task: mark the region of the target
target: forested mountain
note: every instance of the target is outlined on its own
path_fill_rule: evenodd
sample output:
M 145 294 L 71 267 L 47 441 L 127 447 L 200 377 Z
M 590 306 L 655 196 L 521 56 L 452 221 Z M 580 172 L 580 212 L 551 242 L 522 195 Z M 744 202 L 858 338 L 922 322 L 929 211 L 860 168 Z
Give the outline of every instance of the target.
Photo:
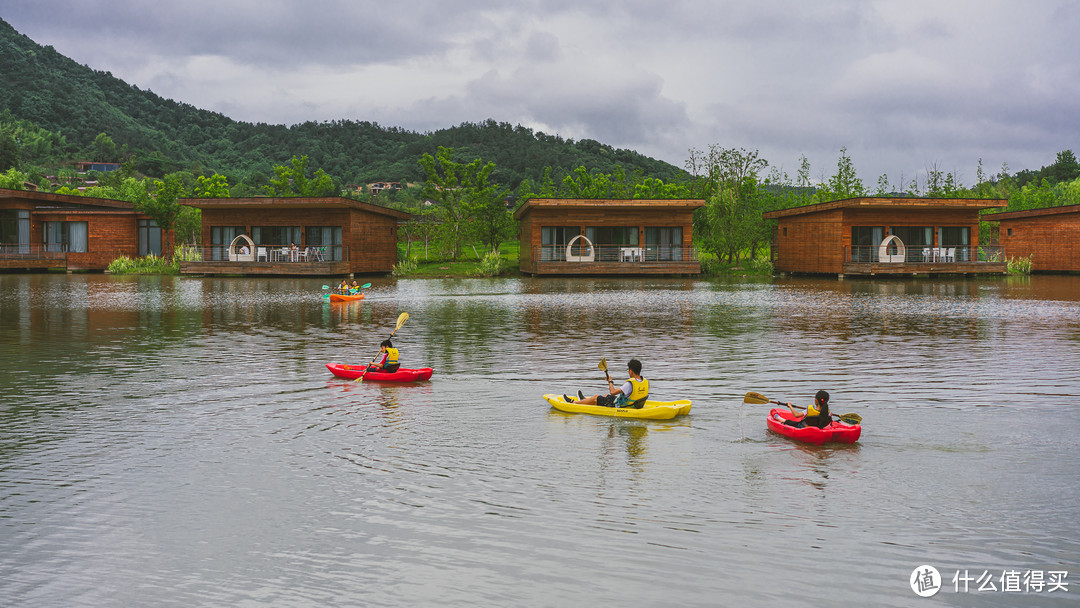
M 497 165 L 495 180 L 514 189 L 524 178 L 538 179 L 547 166 L 557 175 L 585 166 L 588 170 L 612 174 L 619 166 L 628 174 L 636 173 L 669 181 L 684 175 L 680 169 L 629 150 L 616 149 L 592 140 L 574 141 L 491 120 L 477 124 L 463 124 L 427 134 L 360 121 L 307 122 L 292 126 L 247 123 L 159 96 L 67 58 L 49 46 L 42 47 L 0 19 L 0 124 L 0 128 L 21 126 L 22 163 L 46 167 L 71 159 L 113 161 L 135 158 L 137 170 L 153 177 L 177 170 L 231 175 L 230 181 L 252 181 L 252 174 L 271 174 L 273 166 L 287 163 L 293 156 L 308 155 L 312 169 L 320 168 L 341 183 L 364 183 L 378 180 L 413 181 L 423 179 L 417 161 L 424 152 L 434 154 L 439 146 L 455 148 L 455 157 L 467 161 L 480 157 Z

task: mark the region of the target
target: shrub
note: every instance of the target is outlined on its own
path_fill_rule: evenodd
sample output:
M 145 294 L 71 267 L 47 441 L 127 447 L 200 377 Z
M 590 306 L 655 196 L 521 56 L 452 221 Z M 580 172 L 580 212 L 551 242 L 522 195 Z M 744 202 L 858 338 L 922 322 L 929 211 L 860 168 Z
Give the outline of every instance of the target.
M 416 271 L 418 267 L 418 260 L 415 256 L 411 258 L 405 259 L 393 266 L 392 272 L 393 276 L 404 276 L 412 273 Z
M 179 262 L 168 263 L 164 257 L 149 255 L 141 258 L 129 258 L 122 256 L 112 261 L 107 270 L 113 274 L 179 274 Z
M 1011 274 L 1030 274 L 1032 270 L 1032 256 L 1030 255 L 1026 257 L 1008 258 L 1007 263 L 1008 272 Z
M 754 273 L 768 275 L 772 275 L 773 271 L 773 265 L 771 261 L 768 257 L 750 259 L 749 266 Z
M 503 274 L 507 269 L 506 263 L 499 252 L 493 250 L 485 255 L 479 263 L 477 268 L 474 272 L 475 276 L 490 277 L 497 276 Z

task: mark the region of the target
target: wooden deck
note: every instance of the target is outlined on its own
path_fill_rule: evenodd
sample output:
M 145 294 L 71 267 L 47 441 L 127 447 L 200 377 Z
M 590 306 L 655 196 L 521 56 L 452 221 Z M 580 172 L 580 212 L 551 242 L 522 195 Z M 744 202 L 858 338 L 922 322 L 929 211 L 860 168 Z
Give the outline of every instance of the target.
M 67 269 L 68 265 L 66 260 L 61 258 L 19 257 L 0 257 L 0 271 L 5 270 L 39 270 L 56 268 L 63 269 Z
M 534 263 L 533 275 L 606 275 L 611 276 L 644 275 L 699 274 L 701 270 L 700 262 L 582 262 L 547 261 Z
M 310 262 L 241 262 L 219 261 L 194 261 L 180 263 L 180 274 L 216 275 L 220 274 L 241 275 L 313 276 L 348 275 L 351 271 L 349 261 Z
M 915 262 L 893 263 L 869 262 L 846 262 L 843 266 L 843 276 L 910 275 L 987 274 L 1007 274 L 1007 264 L 1003 262 L 979 262 Z

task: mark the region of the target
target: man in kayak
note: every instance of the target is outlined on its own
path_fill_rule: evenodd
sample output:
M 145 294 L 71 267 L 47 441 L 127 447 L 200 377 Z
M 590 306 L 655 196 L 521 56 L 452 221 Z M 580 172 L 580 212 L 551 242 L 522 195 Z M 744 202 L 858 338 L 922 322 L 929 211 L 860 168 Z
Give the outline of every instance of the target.
M 383 355 L 380 361 L 367 367 L 369 372 L 375 371 L 389 373 L 397 372 L 399 368 L 399 356 L 398 349 L 393 347 L 391 340 L 387 339 L 382 342 L 380 346 L 380 352 Z
M 825 428 L 832 422 L 832 418 L 829 409 L 828 403 L 830 396 L 828 392 L 824 390 L 819 390 L 815 396 L 814 404 L 807 407 L 805 415 L 801 416 L 795 411 L 794 406 L 790 401 L 786 403 L 793 416 L 799 417 L 798 418 L 784 421 L 785 425 L 801 428 L 808 426 L 819 428 Z
M 616 387 L 610 379 L 608 381 L 609 395 L 596 395 L 586 398 L 579 389 L 577 403 L 584 405 L 597 405 L 605 407 L 625 407 L 639 409 L 643 407 L 648 397 L 649 389 L 649 381 L 640 376 L 641 368 L 641 361 L 632 358 L 628 363 L 628 369 L 629 379 L 620 387 Z M 564 395 L 564 401 L 569 402 L 575 402 L 572 398 Z

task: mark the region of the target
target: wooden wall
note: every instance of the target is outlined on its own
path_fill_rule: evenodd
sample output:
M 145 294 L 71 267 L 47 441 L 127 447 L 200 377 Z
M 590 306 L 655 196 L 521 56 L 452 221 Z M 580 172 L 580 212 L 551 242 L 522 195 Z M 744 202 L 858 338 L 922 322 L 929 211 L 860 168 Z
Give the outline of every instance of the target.
M 31 243 L 40 247 L 44 244 L 44 222 L 60 221 L 69 222 L 87 222 L 88 237 L 87 252 L 69 252 L 65 254 L 67 270 L 105 270 L 114 259 L 123 256 L 133 258 L 138 256 L 137 214 L 130 211 L 89 211 L 65 210 L 54 213 L 33 213 L 31 221 Z
M 542 226 L 579 226 L 583 235 L 586 227 L 600 227 L 637 226 L 639 246 L 644 246 L 646 227 L 682 227 L 683 246 L 689 248 L 693 246 L 692 209 L 655 208 L 643 207 L 636 208 L 616 207 L 612 205 L 603 207 L 565 206 L 550 208 L 536 207 L 528 211 L 520 220 L 520 267 L 522 272 L 535 272 L 532 261 L 534 249 L 542 245 Z
M 1080 272 L 1080 212 L 1074 212 L 1042 215 L 1000 221 L 1000 240 L 1005 256 L 1014 258 L 1032 256 L 1032 271 L 1049 272 Z M 992 215 L 984 219 L 993 219 Z
M 778 225 L 778 250 L 774 268 L 782 272 L 826 273 L 839 274 L 843 272 L 843 215 L 841 210 L 834 209 L 822 212 L 780 218 Z

